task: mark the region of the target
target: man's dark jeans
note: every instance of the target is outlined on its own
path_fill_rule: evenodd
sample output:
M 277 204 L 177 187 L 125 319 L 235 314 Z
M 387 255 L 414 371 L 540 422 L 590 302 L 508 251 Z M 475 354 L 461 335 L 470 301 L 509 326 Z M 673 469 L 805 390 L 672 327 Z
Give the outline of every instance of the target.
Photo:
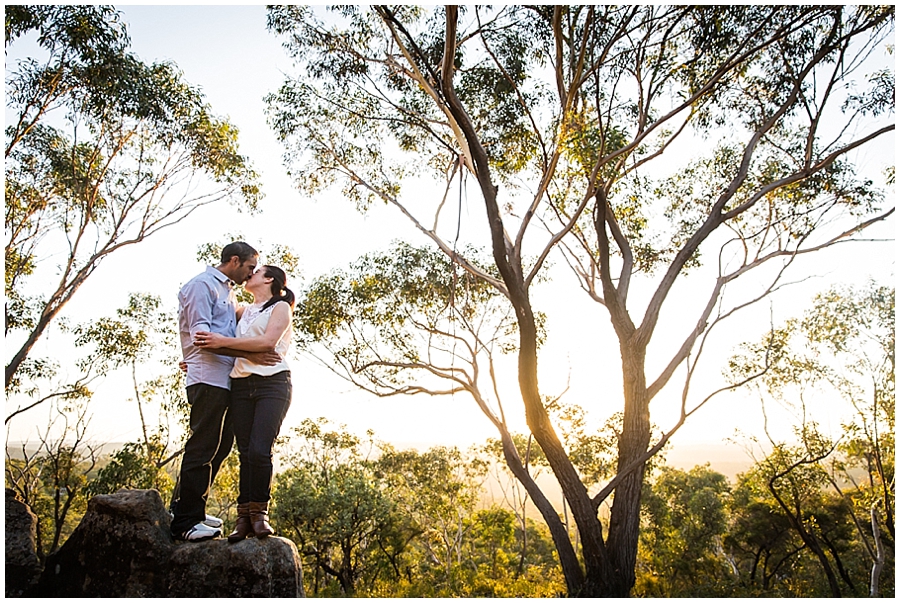
M 233 418 L 234 430 L 240 456 L 240 491 L 237 503 L 269 502 L 273 469 L 272 449 L 291 402 L 292 390 L 290 371 L 283 371 L 271 376 L 250 375 L 244 378 L 232 379 L 232 399 L 231 414 Z
M 222 462 L 230 451 L 233 442 L 232 421 L 229 411 L 231 393 L 226 389 L 205 384 L 195 384 L 187 387 L 187 398 L 191 407 L 190 420 L 191 434 L 185 446 L 179 479 L 179 491 L 174 497 L 174 518 L 170 528 L 174 535 L 180 535 L 206 518 L 206 503 L 211 485 Z
M 211 483 L 214 483 L 219 470 L 221 466 L 230 453 L 232 449 L 234 441 L 231 410 L 226 413 L 222 431 L 222 439 L 217 453 L 212 462 Z M 173 515 L 180 499 L 181 487 L 181 477 L 180 473 L 176 477 L 176 481 L 173 490 L 169 510 Z

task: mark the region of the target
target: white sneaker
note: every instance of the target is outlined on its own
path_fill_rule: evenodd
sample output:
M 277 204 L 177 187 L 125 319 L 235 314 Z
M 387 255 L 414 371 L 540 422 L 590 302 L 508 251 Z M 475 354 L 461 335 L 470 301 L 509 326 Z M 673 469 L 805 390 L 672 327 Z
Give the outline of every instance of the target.
M 205 518 L 202 523 L 210 527 L 215 528 L 221 528 L 225 522 L 222 519 L 212 515 L 206 514 Z
M 193 542 L 199 542 L 213 539 L 221 535 L 221 530 L 217 528 L 213 528 L 201 522 L 197 524 L 185 532 L 180 537 L 181 540 Z

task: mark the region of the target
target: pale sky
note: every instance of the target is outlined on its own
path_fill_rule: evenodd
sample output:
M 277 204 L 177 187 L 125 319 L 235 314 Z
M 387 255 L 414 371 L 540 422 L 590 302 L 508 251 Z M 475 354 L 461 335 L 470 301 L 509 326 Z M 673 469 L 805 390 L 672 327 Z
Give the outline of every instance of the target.
M 198 245 L 238 231 L 253 245 L 287 244 L 299 253 L 302 273 L 308 279 L 346 264 L 366 252 L 382 250 L 397 238 L 419 245 L 428 242 L 394 209 L 377 205 L 363 217 L 336 191 L 311 200 L 295 192 L 281 162 L 282 148 L 265 122 L 263 95 L 276 90 L 293 69 L 277 38 L 266 31 L 264 6 L 119 6 L 129 27 L 133 50 L 144 62 L 174 61 L 184 73 L 185 79 L 202 90 L 217 115 L 226 116 L 239 128 L 241 149 L 261 175 L 265 197 L 260 215 L 246 216 L 222 204 L 109 258 L 70 303 L 64 314 L 74 323 L 114 313 L 133 291 L 158 294 L 174 311 L 178 287 L 204 268 L 194 260 Z M 305 418 L 324 416 L 360 434 L 371 427 L 379 438 L 401 445 L 458 444 L 463 448 L 497 434 L 468 397 L 378 399 L 360 392 L 303 356 L 293 360 L 294 399 L 282 433 Z M 555 257 L 554 281 L 534 291 L 535 306 L 548 314 L 549 340 L 540 357 L 543 393 L 556 395 L 569 385 L 565 400 L 582 405 L 599 425 L 620 406 L 619 361 L 615 340 L 604 311 L 580 292 L 560 257 Z M 816 277 L 772 299 L 775 322 L 800 313 L 814 294 L 837 282 L 863 284 L 868 277 L 893 282 L 894 243 L 844 246 L 800 265 L 794 277 Z M 675 450 L 701 445 L 720 445 L 739 428 L 752 432 L 762 425 L 758 401 L 744 395 L 725 395 L 714 401 L 687 424 L 673 441 Z M 93 402 L 91 431 L 97 441 L 135 441 L 141 429 L 125 375 L 98 386 Z M 766 302 L 724 325 L 709 347 L 703 372 L 692 387 L 698 400 L 720 385 L 721 366 L 739 342 L 758 339 L 768 326 L 770 305 Z M 657 337 L 657 359 L 673 352 L 698 313 L 691 304 L 698 290 L 706 292 L 712 284 L 701 272 L 681 282 L 672 294 L 682 301 L 670 305 L 661 318 L 664 325 Z M 653 422 L 667 430 L 682 389 L 677 375 L 651 406 Z M 478 195 L 471 194 L 463 206 L 462 239 L 484 241 Z M 46 411 L 34 410 L 11 421 L 8 440 L 32 439 L 35 427 L 46 423 Z M 856 159 L 877 173 L 887 158 L 893 159 L 893 139 L 886 136 L 883 144 L 863 151 Z M 504 393 L 507 415 L 521 415 L 512 363 L 506 375 Z M 822 408 L 822 425 L 840 429 L 841 408 Z M 50 332 L 36 353 L 56 350 L 65 337 Z M 892 222 L 875 233 L 881 237 L 893 237 Z M 7 62 L 23 50 L 13 47 Z M 512 420 L 524 432 L 524 419 Z

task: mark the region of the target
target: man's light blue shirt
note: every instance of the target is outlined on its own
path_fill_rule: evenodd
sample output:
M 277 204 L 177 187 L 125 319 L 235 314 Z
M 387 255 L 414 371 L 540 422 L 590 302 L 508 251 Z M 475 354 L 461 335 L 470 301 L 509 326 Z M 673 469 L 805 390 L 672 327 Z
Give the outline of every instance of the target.
M 236 317 L 236 298 L 232 288 L 233 283 L 219 269 L 209 266 L 206 271 L 195 277 L 183 286 L 178 295 L 179 305 L 178 313 L 180 337 L 184 360 L 187 364 L 187 386 L 201 383 L 223 388 L 230 389 L 230 375 L 234 361 L 233 357 L 218 355 L 209 350 L 198 348 L 193 345 L 194 336 L 200 331 L 208 331 L 231 337 L 235 337 Z

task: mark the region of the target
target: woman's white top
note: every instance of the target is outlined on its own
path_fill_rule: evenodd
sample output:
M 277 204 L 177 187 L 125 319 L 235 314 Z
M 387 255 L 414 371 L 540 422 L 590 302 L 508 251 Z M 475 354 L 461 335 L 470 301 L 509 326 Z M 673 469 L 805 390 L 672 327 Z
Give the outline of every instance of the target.
M 290 348 L 292 336 L 292 329 L 290 321 L 274 349 L 281 355 L 282 359 L 278 364 L 271 366 L 264 366 L 252 363 L 245 358 L 237 357 L 230 377 L 235 378 L 247 377 L 251 374 L 265 376 L 270 376 L 289 369 L 286 359 L 286 355 Z M 236 329 L 236 338 L 254 337 L 264 335 L 273 309 L 278 305 L 287 302 L 279 301 L 262 311 L 263 303 L 255 303 L 245 308 Z

